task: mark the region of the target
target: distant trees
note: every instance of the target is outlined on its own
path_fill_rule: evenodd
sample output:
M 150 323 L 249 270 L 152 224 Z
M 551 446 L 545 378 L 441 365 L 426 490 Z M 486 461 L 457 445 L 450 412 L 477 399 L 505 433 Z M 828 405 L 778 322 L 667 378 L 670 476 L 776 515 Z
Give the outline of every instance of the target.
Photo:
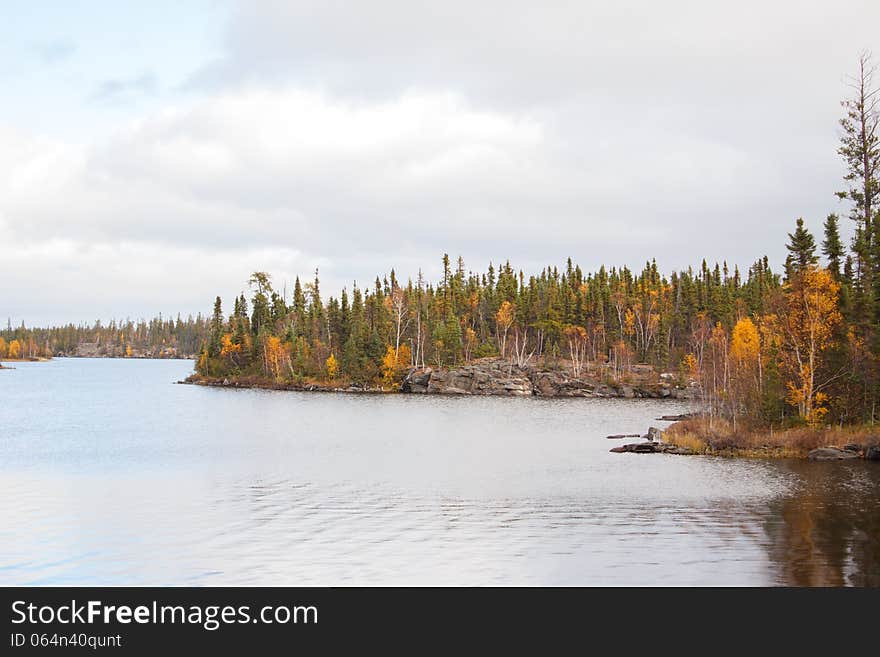
M 194 317 L 167 319 L 160 315 L 152 320 L 96 322 L 92 325 L 68 325 L 45 328 L 32 328 L 21 325 L 15 328 L 10 327 L 0 330 L 0 337 L 8 347 L 14 339 L 18 344 L 19 358 L 33 358 L 75 354 L 82 343 L 89 346 L 89 352 L 112 357 L 175 357 L 192 356 L 198 353 L 210 335 L 210 321 L 200 316 Z M 225 322 L 221 310 L 220 319 Z

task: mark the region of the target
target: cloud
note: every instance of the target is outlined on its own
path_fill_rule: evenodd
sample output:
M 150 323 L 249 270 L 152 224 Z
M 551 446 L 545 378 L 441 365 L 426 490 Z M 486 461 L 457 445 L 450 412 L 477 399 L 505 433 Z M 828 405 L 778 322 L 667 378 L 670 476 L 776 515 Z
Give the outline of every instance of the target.
M 89 97 L 92 102 L 107 103 L 112 103 L 116 104 L 130 102 L 141 96 L 147 96 L 155 94 L 157 89 L 157 82 L 155 76 L 151 73 L 147 73 L 126 79 L 109 79 L 102 82 L 93 90 Z
M 523 0 L 455 0 L 429 5 L 401 0 L 380 0 L 355 4 L 333 0 L 252 0 L 235 2 L 222 55 L 194 75 L 190 84 L 213 89 L 256 82 L 317 86 L 332 93 L 372 98 L 394 96 L 407 89 L 455 89 L 479 103 L 550 105 L 585 97 L 608 97 L 651 105 L 666 101 L 684 101 L 693 108 L 730 99 L 741 103 L 777 91 L 814 93 L 822 88 L 817 80 L 837 81 L 853 64 L 857 50 L 874 40 L 873 26 L 880 12 L 872 3 L 861 0 L 841 0 L 830 13 L 826 3 L 815 0 L 802 1 L 793 12 L 788 4 L 749 0 L 734 4 L 680 0 L 658 3 L 630 0 L 612 3 L 584 0 L 540 3 Z
M 43 63 L 50 64 L 54 64 L 69 59 L 77 50 L 77 45 L 73 40 L 66 38 L 57 39 L 38 43 L 32 47 L 37 56 Z
M 637 267 L 654 256 L 664 271 L 716 258 L 745 267 L 765 253 L 781 264 L 786 234 L 800 215 L 816 233 L 826 212 L 842 209 L 834 196 L 843 172 L 835 152 L 842 82 L 880 9 L 852 0 L 830 15 L 824 3 L 802 2 L 795 13 L 769 2 L 720 7 L 710 3 L 593 3 L 457 2 L 433 6 L 378 0 L 372 3 L 304 2 L 236 3 L 220 57 L 194 74 L 184 93 L 161 95 L 155 76 L 110 77 L 89 95 L 89 103 L 127 103 L 153 93 L 155 102 L 87 143 L 64 143 L 0 125 L 0 230 L 11 256 L 0 261 L 0 280 L 12 282 L 0 300 L 0 314 L 66 317 L 125 316 L 172 309 L 209 311 L 214 294 L 236 294 L 252 270 L 273 271 L 280 282 L 321 267 L 323 290 L 335 292 L 356 278 L 363 285 L 393 266 L 403 278 L 422 268 L 433 278 L 442 253 L 461 254 L 472 269 L 509 258 L 528 273 L 571 256 L 589 270 L 603 264 Z

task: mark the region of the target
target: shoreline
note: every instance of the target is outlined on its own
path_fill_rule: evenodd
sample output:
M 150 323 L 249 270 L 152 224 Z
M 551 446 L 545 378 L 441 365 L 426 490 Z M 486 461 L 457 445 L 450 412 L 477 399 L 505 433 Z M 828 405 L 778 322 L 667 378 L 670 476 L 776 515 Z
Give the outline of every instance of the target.
M 22 358 L 9 358 L 7 357 L 2 359 L 2 362 L 10 363 L 19 362 L 47 362 L 52 360 L 54 358 L 48 357 L 42 357 Z M 0 363 L 0 368 L 2 368 L 2 363 Z M 5 368 L 8 369 L 15 369 L 13 368 Z
M 880 429 L 869 425 L 841 427 L 796 427 L 781 429 L 762 428 L 729 432 L 729 427 L 722 426 L 720 430 L 710 428 L 704 416 L 693 416 L 677 420 L 663 431 L 652 426 L 642 438 L 643 442 L 626 444 L 609 450 L 618 453 L 661 453 L 709 456 L 724 458 L 770 459 L 791 459 L 817 461 L 880 461 Z M 631 437 L 619 435 L 606 437 L 612 439 Z
M 365 392 L 380 394 L 435 394 L 469 396 L 512 396 L 516 397 L 662 399 L 684 402 L 696 400 L 699 390 L 692 386 L 678 385 L 653 373 L 629 376 L 618 381 L 605 376 L 571 376 L 567 368 L 543 365 L 520 367 L 496 357 L 472 360 L 454 367 L 411 367 L 400 372 L 393 385 L 363 385 L 342 381 L 309 380 L 302 382 L 270 380 L 258 375 L 211 376 L 195 373 L 186 378 L 186 383 L 237 388 L 255 388 L 300 391 Z
M 612 395 L 546 395 L 538 393 L 530 394 L 502 394 L 487 392 L 461 392 L 457 391 L 415 392 L 398 388 L 390 389 L 377 386 L 371 387 L 363 387 L 355 385 L 333 385 L 321 383 L 282 383 L 266 381 L 245 381 L 227 377 L 207 377 L 203 375 L 194 374 L 174 383 L 182 385 L 192 385 L 236 389 L 254 389 L 299 392 L 339 393 L 348 394 L 397 395 L 415 396 L 434 395 L 449 397 L 516 397 L 527 398 L 532 397 L 548 399 L 605 399 L 638 400 L 647 399 L 664 402 L 685 401 L 668 396 Z

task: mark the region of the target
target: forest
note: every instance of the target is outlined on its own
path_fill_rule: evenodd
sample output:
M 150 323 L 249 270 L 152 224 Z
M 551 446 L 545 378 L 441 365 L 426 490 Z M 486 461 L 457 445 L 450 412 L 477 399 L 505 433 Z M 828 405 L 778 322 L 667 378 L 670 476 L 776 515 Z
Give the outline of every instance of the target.
M 195 357 L 207 336 L 208 323 L 202 316 L 171 319 L 164 319 L 161 315 L 150 320 L 137 320 L 111 321 L 105 324 L 99 321 L 90 326 L 70 324 L 58 327 L 45 328 L 13 327 L 8 321 L 5 329 L 0 330 L 0 360 L 25 360 L 63 356 L 78 356 L 173 358 Z
M 603 267 L 588 273 L 572 261 L 527 275 L 507 261 L 475 273 L 460 259 L 442 258 L 442 278 L 428 283 L 420 273 L 403 281 L 393 269 L 369 286 L 343 289 L 339 297 L 322 298 L 318 273 L 304 284 L 297 278 L 290 301 L 278 293 L 266 272 L 255 272 L 249 281 L 253 295 L 235 297 L 228 316 L 218 296 L 196 367 L 199 376 L 299 383 L 350 384 L 396 389 L 409 368 L 452 367 L 483 357 L 498 357 L 517 367 L 566 368 L 572 377 L 596 376 L 624 382 L 636 364 L 650 364 L 657 372 L 700 387 L 707 414 L 735 422 L 796 424 L 873 423 L 876 418 L 880 358 L 880 243 L 878 93 L 869 56 L 863 54 L 850 97 L 843 101 L 838 154 L 848 167 L 838 199 L 846 206 L 853 236 L 847 245 L 841 235 L 841 217 L 828 213 L 820 243 L 797 218 L 786 242 L 788 256 L 781 272 L 773 272 L 765 255 L 743 271 L 722 261 L 663 274 L 653 260 L 637 271 L 624 267 Z

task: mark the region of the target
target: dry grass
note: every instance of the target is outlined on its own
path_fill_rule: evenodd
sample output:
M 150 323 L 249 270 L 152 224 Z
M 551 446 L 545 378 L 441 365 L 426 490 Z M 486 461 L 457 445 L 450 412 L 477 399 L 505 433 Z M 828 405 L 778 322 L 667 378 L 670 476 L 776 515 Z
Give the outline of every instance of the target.
M 711 454 L 762 457 L 803 457 L 811 450 L 818 447 L 835 446 L 841 447 L 851 443 L 865 446 L 880 444 L 880 427 L 861 426 L 847 427 L 823 427 L 819 428 L 803 427 L 776 429 L 761 427 L 744 428 L 740 426 L 734 431 L 732 424 L 724 420 L 714 419 L 710 424 L 706 418 L 694 418 L 674 423 L 664 434 L 665 441 L 690 449 L 698 453 Z

